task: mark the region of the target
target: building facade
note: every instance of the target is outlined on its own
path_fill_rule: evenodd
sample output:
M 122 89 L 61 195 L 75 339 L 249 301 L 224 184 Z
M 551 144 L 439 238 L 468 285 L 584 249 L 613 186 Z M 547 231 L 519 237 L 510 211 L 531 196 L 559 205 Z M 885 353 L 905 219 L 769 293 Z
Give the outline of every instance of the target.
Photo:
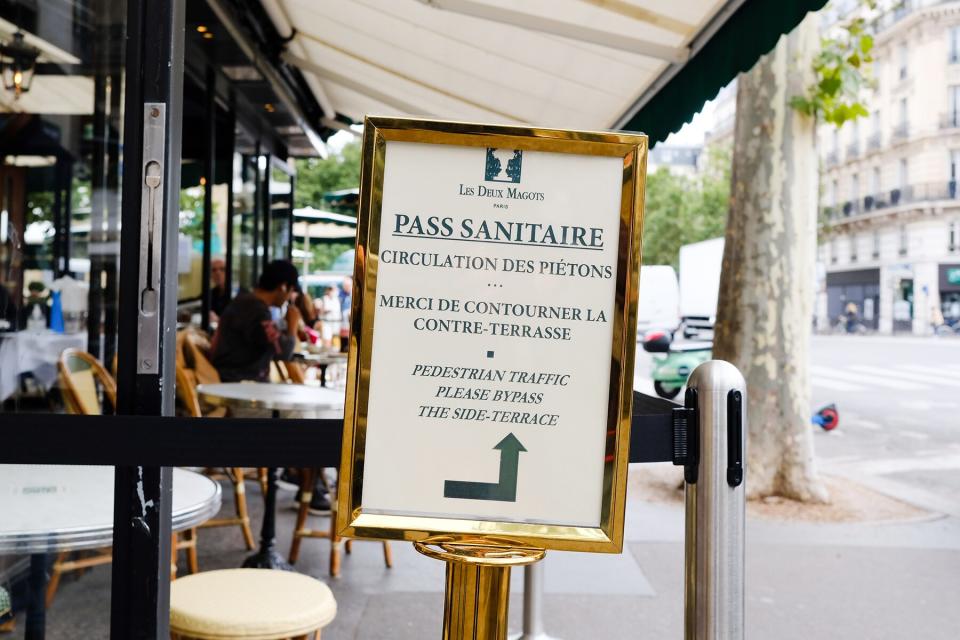
M 960 200 L 956 189 L 960 172 L 960 1 L 913 0 L 883 14 L 876 22 L 874 77 L 877 83 L 865 100 L 871 115 L 841 127 L 822 126 L 818 138 L 821 155 L 821 234 L 818 256 L 817 324 L 821 329 L 832 326 L 852 303 L 865 326 L 881 333 L 907 332 L 920 335 L 930 334 L 935 324 L 960 322 Z

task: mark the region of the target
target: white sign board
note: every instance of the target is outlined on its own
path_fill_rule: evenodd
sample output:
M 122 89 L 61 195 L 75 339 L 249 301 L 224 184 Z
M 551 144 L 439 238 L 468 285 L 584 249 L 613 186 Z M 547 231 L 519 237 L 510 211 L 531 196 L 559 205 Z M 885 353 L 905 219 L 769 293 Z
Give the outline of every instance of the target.
M 600 529 L 610 512 L 612 447 L 621 411 L 622 360 L 626 321 L 620 284 L 636 281 L 636 273 L 624 274 L 624 250 L 635 247 L 633 224 L 624 225 L 624 197 L 632 213 L 635 192 L 625 189 L 625 160 L 622 155 L 566 152 L 504 146 L 489 147 L 388 139 L 384 142 L 378 223 L 369 225 L 366 271 L 367 287 L 361 311 L 373 328 L 361 350 L 369 349 L 369 375 L 356 377 L 366 384 L 362 471 L 354 478 L 362 487 L 362 514 Z

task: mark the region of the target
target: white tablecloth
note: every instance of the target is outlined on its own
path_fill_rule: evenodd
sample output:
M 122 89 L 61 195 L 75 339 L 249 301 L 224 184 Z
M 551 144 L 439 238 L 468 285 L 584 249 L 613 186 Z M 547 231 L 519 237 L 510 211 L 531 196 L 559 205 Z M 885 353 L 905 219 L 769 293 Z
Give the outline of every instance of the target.
M 62 334 L 48 330 L 38 331 L 0 332 L 0 399 L 5 399 L 11 396 L 18 388 L 20 374 L 29 372 L 33 374 L 39 384 L 48 389 L 53 385 L 57 376 L 57 362 L 63 350 L 70 348 L 85 350 L 87 345 L 87 334 L 84 332 L 72 334 Z

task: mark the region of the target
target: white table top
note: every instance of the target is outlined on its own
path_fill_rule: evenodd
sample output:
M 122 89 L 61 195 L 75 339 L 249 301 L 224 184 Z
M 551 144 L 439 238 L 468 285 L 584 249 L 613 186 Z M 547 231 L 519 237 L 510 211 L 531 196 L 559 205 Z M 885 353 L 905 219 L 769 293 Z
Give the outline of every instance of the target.
M 231 406 L 268 409 L 273 410 L 306 411 L 328 411 L 342 415 L 344 409 L 345 391 L 298 384 L 276 383 L 236 382 L 234 383 L 202 384 L 197 387 L 198 394 L 206 400 Z
M 112 545 L 114 481 L 114 468 L 104 466 L 18 465 L 0 465 L 0 553 L 41 553 L 102 547 Z M 193 527 L 214 516 L 220 510 L 221 492 L 219 484 L 198 473 L 176 468 L 173 473 L 172 529 L 176 531 Z
M 309 351 L 295 352 L 295 357 L 303 360 L 308 363 L 315 364 L 331 364 L 335 363 L 346 362 L 348 354 L 336 351 L 313 352 Z

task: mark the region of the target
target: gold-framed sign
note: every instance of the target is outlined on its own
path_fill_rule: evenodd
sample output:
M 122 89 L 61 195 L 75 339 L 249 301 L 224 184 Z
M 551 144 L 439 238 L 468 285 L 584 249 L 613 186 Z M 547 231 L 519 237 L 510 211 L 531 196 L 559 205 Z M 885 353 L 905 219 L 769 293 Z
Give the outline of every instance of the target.
M 420 540 L 437 535 L 506 539 L 535 548 L 605 552 L 621 551 L 628 458 L 647 139 L 644 135 L 368 117 L 365 123 L 342 462 L 337 527 L 346 536 Z

